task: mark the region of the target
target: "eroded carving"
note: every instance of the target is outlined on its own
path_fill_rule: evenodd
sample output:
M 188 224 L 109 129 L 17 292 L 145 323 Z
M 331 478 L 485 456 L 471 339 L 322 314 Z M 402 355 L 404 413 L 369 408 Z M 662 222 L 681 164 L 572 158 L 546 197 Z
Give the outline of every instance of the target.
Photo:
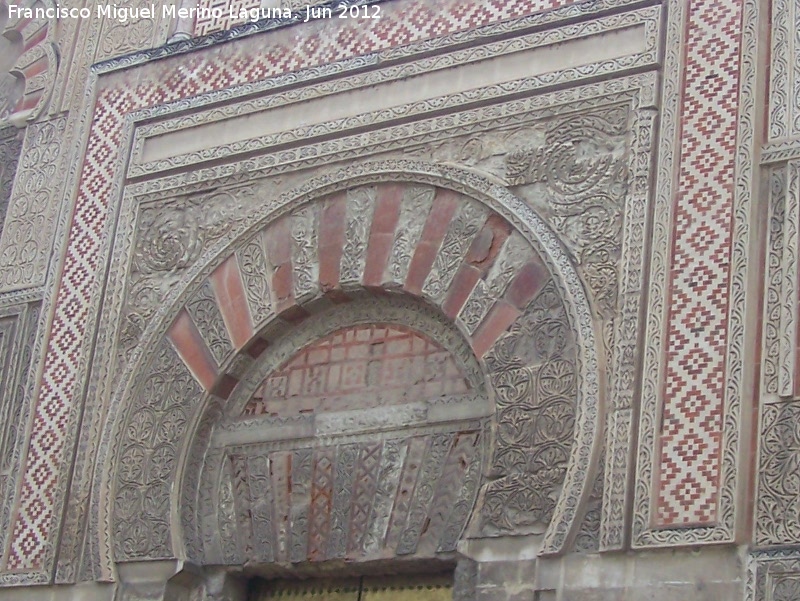
M 63 186 L 63 178 L 58 175 L 62 169 L 64 136 L 66 128 L 66 116 L 31 125 L 26 136 L 17 171 L 14 195 L 9 204 L 0 242 L 0 291 L 29 287 L 44 284 Z
M 150 375 L 140 386 L 139 392 L 145 402 L 131 415 L 118 448 L 118 476 L 119 484 L 114 501 L 115 528 L 114 533 L 117 557 L 128 559 L 142 557 L 170 557 L 169 503 L 170 493 L 170 476 L 177 460 L 177 445 L 186 428 L 188 417 L 194 403 L 199 402 L 200 388 L 170 345 L 165 340 L 155 358 Z
M 4 159 L 0 165 L 0 236 L 2 232 L 10 199 L 15 176 L 22 146 L 22 141 L 21 137 L 17 136 L 17 131 L 13 128 L 8 128 L 5 130 L 0 130 L 0 156 Z
M 123 325 L 120 337 L 120 361 L 135 346 L 154 312 L 187 270 L 197 261 L 204 249 L 217 241 L 241 223 L 257 198 L 258 190 L 251 186 L 233 190 L 191 195 L 143 207 L 139 216 L 127 294 L 122 312 Z M 242 271 L 250 284 L 266 271 L 255 248 L 242 248 Z M 269 295 L 265 295 L 256 303 L 257 315 L 269 310 Z M 251 296 L 257 293 L 258 287 L 254 285 L 250 290 Z
M 535 205 L 551 216 L 551 223 L 563 236 L 575 254 L 601 315 L 608 319 L 613 317 L 617 304 L 619 262 L 621 251 L 623 214 L 628 186 L 628 167 L 626 135 L 630 128 L 630 114 L 628 106 L 619 106 L 596 113 L 591 113 L 552 122 L 547 126 L 544 144 L 514 151 L 506 157 L 507 178 L 513 186 L 526 186 L 525 196 Z
M 552 282 L 543 287 L 526 311 L 498 341 L 497 345 L 485 358 L 497 397 L 495 445 L 491 470 L 494 479 L 485 486 L 479 531 L 487 535 L 518 533 L 543 533 L 551 519 L 564 477 L 573 439 L 576 405 L 576 388 L 575 345 L 560 297 Z

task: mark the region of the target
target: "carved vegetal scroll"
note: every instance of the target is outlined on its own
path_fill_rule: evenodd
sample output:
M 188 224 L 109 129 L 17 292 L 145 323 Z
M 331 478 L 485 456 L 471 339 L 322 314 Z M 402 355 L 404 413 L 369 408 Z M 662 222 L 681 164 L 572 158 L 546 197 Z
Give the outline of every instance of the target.
M 487 365 L 497 398 L 497 439 L 491 466 L 493 481 L 486 486 L 482 510 L 481 532 L 488 535 L 543 533 L 550 521 L 561 489 L 573 439 L 575 418 L 576 350 L 564 309 L 553 283 L 545 286 L 527 310 L 501 339 L 487 358 Z
M 10 14 L 0 35 L 0 127 L 8 123 L 21 127 L 41 115 L 49 100 L 55 81 L 55 77 L 58 66 L 56 47 L 54 41 L 54 22 L 44 17 L 29 18 L 24 11 L 9 12 L 9 4 L 4 0 L 0 0 L 0 14 Z M 23 7 L 33 10 L 47 8 L 54 9 L 55 3 L 50 0 L 39 0 Z
M 7 211 L 22 146 L 22 141 L 21 137 L 17 136 L 17 129 L 9 127 L 4 129 L 0 128 L 0 156 L 5 157 L 0 166 L 0 235 L 4 226 Z
M 745 597 L 747 601 L 788 601 L 800 598 L 800 557 L 795 551 L 785 550 L 777 550 L 766 552 L 754 552 L 748 558 L 748 570 Z

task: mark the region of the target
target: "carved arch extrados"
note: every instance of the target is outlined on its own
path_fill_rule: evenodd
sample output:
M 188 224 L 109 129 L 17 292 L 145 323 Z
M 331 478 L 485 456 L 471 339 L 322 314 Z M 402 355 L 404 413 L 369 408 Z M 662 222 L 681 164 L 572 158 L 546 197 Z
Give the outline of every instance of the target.
M 363 185 L 390 182 L 431 185 L 455 191 L 481 203 L 508 221 L 537 251 L 558 284 L 574 331 L 579 352 L 579 383 L 575 438 L 563 487 L 552 521 L 544 536 L 542 553 L 559 553 L 576 529 L 576 517 L 587 496 L 602 433 L 597 352 L 589 303 L 582 283 L 560 241 L 543 220 L 527 205 L 501 185 L 471 172 L 453 166 L 403 160 L 364 163 L 318 177 L 266 204 L 242 226 L 209 249 L 201 260 L 190 269 L 183 281 L 163 304 L 154 316 L 142 338 L 142 342 L 133 352 L 126 371 L 113 395 L 95 477 L 96 488 L 106 501 L 99 506 L 99 514 L 93 516 L 94 536 L 107 537 L 109 530 L 101 524 L 111 525 L 113 489 L 116 457 L 108 451 L 114 448 L 112 442 L 121 431 L 135 384 L 153 357 L 154 351 L 190 295 L 196 291 L 207 276 L 233 252 L 239 242 L 247 239 L 272 222 L 305 204 L 332 193 Z M 101 538 L 100 547 L 103 551 L 103 568 L 109 569 L 113 561 L 111 538 Z M 173 491 L 171 516 L 176 516 L 179 491 Z M 173 518 L 173 531 L 180 527 Z M 181 447 L 185 450 L 188 446 L 184 440 Z

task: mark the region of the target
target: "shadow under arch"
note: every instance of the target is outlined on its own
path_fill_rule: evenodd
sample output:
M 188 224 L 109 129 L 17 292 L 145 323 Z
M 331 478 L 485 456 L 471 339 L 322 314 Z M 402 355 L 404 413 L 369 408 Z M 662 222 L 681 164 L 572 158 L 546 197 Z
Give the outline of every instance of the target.
M 189 401 L 182 416 L 168 428 L 163 418 L 187 398 L 227 397 L 236 385 L 237 356 L 257 355 L 267 341 L 257 335 L 267 321 L 279 319 L 289 324 L 306 316 L 309 300 L 328 294 L 329 299 L 358 287 L 401 290 L 439 307 L 463 333 L 483 366 L 548 280 L 562 303 L 576 348 L 575 428 L 560 493 L 542 540 L 542 553 L 560 553 L 575 533 L 579 511 L 588 494 L 602 432 L 597 351 L 589 304 L 581 281 L 557 237 L 533 210 L 501 185 L 458 167 L 413 161 L 386 161 L 358 164 L 312 180 L 266 204 L 240 228 L 209 250 L 154 316 L 113 395 L 93 488 L 101 496 L 93 520 L 103 568 L 112 574 L 113 562 L 183 556 L 177 480 L 202 410 Z M 312 229 L 333 227 L 340 242 L 327 249 L 321 246 L 331 232 L 316 231 L 316 248 L 310 255 L 292 245 L 292 232 L 302 231 L 311 222 Z M 420 213 L 408 194 L 424 204 L 427 217 L 413 227 L 413 241 L 398 254 L 403 260 L 390 258 L 401 242 L 397 224 Z M 477 284 L 499 275 L 490 271 L 505 248 L 512 259 L 506 283 L 494 290 Z M 241 268 L 248 248 L 259 248 L 263 265 L 261 274 Z M 141 523 L 120 518 L 120 506 L 147 514 L 151 531 L 143 533 Z M 255 278 L 266 284 L 269 306 L 247 297 Z M 159 398 L 162 405 L 159 421 L 134 419 Z M 117 495 L 130 482 L 142 483 L 136 499 Z M 377 205 L 394 207 L 396 219 L 375 219 Z M 469 303 L 478 308 L 478 320 L 463 317 Z M 250 311 L 250 324 L 236 319 L 237 308 Z M 299 280 L 286 279 L 285 272 L 310 275 Z M 469 259 L 475 246 L 482 248 L 478 261 Z M 478 224 L 465 232 L 459 224 Z M 280 248 L 280 239 L 289 240 L 289 247 Z M 334 277 L 325 271 L 334 264 Z M 481 237 L 492 238 L 481 246 Z

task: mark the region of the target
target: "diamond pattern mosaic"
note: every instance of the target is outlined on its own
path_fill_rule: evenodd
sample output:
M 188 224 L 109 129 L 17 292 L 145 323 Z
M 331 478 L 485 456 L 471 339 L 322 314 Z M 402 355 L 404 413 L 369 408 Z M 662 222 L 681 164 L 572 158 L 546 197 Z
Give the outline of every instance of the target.
M 682 105 L 682 119 L 679 197 L 676 204 L 671 271 L 666 374 L 656 520 L 658 526 L 700 525 L 713 523 L 716 519 L 722 445 L 724 385 L 728 319 L 729 251 L 732 234 L 732 215 L 742 13 L 741 0 L 725 0 L 715 2 L 693 1 L 689 7 L 684 95 Z

